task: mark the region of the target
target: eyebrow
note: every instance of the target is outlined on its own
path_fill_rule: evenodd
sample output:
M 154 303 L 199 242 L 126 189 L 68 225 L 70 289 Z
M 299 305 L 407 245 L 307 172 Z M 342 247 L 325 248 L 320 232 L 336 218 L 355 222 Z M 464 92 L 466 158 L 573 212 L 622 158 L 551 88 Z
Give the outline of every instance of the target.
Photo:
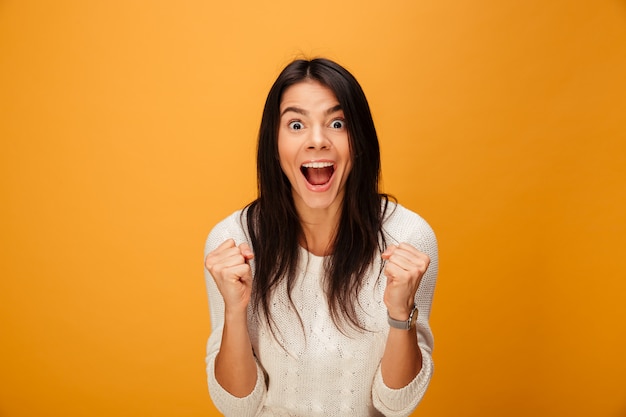
M 310 113 L 309 112 L 301 108 L 293 106 L 288 106 L 290 107 L 287 107 L 282 111 L 280 116 L 282 117 L 285 113 L 289 112 L 293 112 L 306 116 Z M 336 112 L 342 109 L 341 105 L 339 104 L 338 104 L 328 109 L 324 112 L 324 115 L 327 116 Z

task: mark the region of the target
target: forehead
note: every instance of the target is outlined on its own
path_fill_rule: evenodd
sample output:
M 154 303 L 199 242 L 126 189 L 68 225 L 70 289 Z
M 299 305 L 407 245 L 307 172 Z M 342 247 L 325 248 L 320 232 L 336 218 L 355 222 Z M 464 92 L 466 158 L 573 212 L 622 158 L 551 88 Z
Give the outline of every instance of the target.
M 306 80 L 294 84 L 285 90 L 281 99 L 280 108 L 281 114 L 286 108 L 295 107 L 307 110 L 326 110 L 329 108 L 337 106 L 339 103 L 334 93 L 331 89 L 317 81 L 311 80 Z

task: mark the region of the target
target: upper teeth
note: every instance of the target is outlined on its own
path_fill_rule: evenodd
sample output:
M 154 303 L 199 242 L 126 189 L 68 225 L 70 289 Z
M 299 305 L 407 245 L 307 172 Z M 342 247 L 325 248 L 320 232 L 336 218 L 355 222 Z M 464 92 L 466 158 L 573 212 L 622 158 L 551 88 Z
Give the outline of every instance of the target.
M 330 167 L 334 165 L 332 162 L 311 162 L 303 164 L 303 167 L 308 168 L 321 168 Z

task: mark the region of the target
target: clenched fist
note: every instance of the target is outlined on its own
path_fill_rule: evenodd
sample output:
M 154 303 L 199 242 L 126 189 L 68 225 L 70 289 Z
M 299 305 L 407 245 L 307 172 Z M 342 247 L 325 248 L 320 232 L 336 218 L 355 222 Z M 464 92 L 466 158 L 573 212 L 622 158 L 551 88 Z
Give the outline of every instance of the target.
M 389 245 L 382 254 L 382 258 L 387 261 L 383 271 L 388 280 L 384 294 L 384 302 L 387 307 L 389 316 L 397 320 L 407 320 L 414 304 L 414 299 L 422 278 L 427 269 L 430 262 L 429 256 L 421 252 L 414 247 L 406 243 L 401 243 L 398 245 Z
M 252 282 L 252 277 L 251 268 L 249 262 L 254 256 L 250 246 L 246 243 L 242 243 L 237 247 L 233 239 L 228 239 L 206 256 L 205 265 L 213 278 L 224 300 L 226 311 L 237 313 L 245 312 L 250 301 Z

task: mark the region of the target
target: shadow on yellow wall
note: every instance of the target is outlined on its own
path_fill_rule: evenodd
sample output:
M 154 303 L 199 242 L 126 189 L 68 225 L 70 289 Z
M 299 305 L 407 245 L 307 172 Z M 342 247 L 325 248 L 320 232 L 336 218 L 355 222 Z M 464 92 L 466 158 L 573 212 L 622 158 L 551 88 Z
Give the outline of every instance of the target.
M 384 189 L 431 222 L 440 240 L 441 271 L 433 312 L 436 372 L 428 393 L 415 415 L 442 416 L 626 416 L 626 267 L 623 254 L 626 250 L 626 76 L 626 5 L 620 1 L 575 2 L 555 1 L 396 3 L 329 2 L 296 4 L 282 0 L 267 5 L 251 1 L 235 4 L 190 1 L 177 4 L 115 1 L 102 3 L 64 0 L 59 2 L 5 1 L 0 7 L 0 181 L 2 188 L 0 290 L 0 416 L 215 416 L 206 388 L 202 355 L 210 324 L 202 274 L 202 252 L 205 235 L 217 221 L 255 197 L 255 137 L 265 96 L 280 68 L 298 54 L 328 56 L 349 68 L 359 78 L 370 100 L 382 145 Z

